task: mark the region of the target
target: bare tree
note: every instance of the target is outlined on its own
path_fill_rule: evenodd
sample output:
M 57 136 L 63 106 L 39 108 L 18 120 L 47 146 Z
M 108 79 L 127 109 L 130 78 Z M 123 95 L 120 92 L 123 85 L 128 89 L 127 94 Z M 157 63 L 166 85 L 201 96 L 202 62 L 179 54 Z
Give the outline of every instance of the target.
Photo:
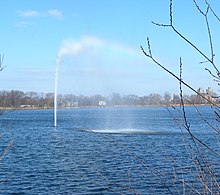
M 219 140 L 220 132 L 215 120 L 212 124 L 205 118 L 199 110 L 199 108 L 194 105 L 188 100 L 184 99 L 183 92 L 183 86 L 187 87 L 199 96 L 203 100 L 209 103 L 215 115 L 217 122 L 220 118 L 220 108 L 216 101 L 211 98 L 208 98 L 199 92 L 182 78 L 183 67 L 182 58 L 180 57 L 178 62 L 179 70 L 179 75 L 175 74 L 174 72 L 167 68 L 167 66 L 160 62 L 155 58 L 151 49 L 150 39 L 147 37 L 147 47 L 146 51 L 141 45 L 141 49 L 146 57 L 150 59 L 163 70 L 176 79 L 179 84 L 179 91 L 180 103 L 178 108 L 174 107 L 172 109 L 177 109 L 182 119 L 180 124 L 177 120 L 175 116 L 172 117 L 176 120 L 180 130 L 188 133 L 183 135 L 189 155 L 189 159 L 193 166 L 190 170 L 190 175 L 194 178 L 193 182 L 184 177 L 184 172 L 181 179 L 180 177 L 178 182 L 182 183 L 183 188 L 182 193 L 211 194 L 220 194 L 220 173 L 219 169 L 220 155 L 220 149 Z M 207 54 L 192 41 L 185 37 L 176 27 L 173 22 L 174 18 L 173 13 L 173 1 L 170 0 L 169 7 L 170 7 L 169 20 L 169 24 L 163 24 L 152 22 L 154 25 L 165 28 L 169 28 L 180 38 L 194 49 L 204 60 L 199 63 L 208 63 L 211 68 L 204 68 L 212 77 L 217 84 L 220 85 L 220 74 L 218 66 L 215 61 L 216 54 L 214 49 L 213 38 L 209 16 L 213 15 L 217 22 L 220 22 L 220 19 L 212 7 L 208 0 L 204 0 L 206 8 L 203 11 L 196 0 L 193 0 L 194 5 L 205 21 L 209 43 L 210 54 Z M 205 124 L 209 127 L 209 131 L 216 137 L 216 143 L 208 143 L 199 135 L 194 133 L 189 123 L 185 106 L 186 101 L 194 106 L 198 114 L 198 117 L 202 119 Z M 177 187 L 175 192 L 179 192 Z M 214 148 L 212 145 L 216 144 Z
M 12 147 L 14 143 L 14 139 L 12 137 L 8 142 L 6 146 L 2 147 L 0 153 L 0 161 L 2 160 L 11 148 Z M 4 66 L 3 65 L 4 57 L 5 56 L 0 54 L 0 71 L 1 71 L 6 67 Z M 0 140 L 2 141 L 5 134 L 7 133 L 8 129 L 8 128 L 4 129 L 1 129 L 0 134 Z M 0 115 L 3 114 L 4 111 L 2 111 L 1 110 Z M 1 180 L 0 182 L 2 182 Z

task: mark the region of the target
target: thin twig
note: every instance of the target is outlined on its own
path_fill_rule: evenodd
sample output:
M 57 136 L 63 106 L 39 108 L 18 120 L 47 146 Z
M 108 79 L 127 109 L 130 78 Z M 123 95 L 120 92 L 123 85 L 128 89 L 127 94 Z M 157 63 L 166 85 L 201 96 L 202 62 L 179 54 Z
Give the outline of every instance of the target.
M 215 75 L 207 68 L 205 68 L 206 72 L 207 70 L 211 76 L 216 79 L 220 81 L 220 78 Z
M 207 0 L 205 0 L 206 3 L 209 7 L 211 11 L 217 20 L 220 22 L 220 18 L 218 16 L 212 8 L 212 7 Z
M 213 46 L 212 37 L 211 31 L 208 18 L 208 14 L 210 9 L 209 3 L 208 5 L 206 2 L 207 6 L 205 14 L 200 8 L 196 1 L 197 0 L 193 0 L 196 7 L 199 11 L 205 18 L 206 25 L 208 33 L 209 41 L 210 48 L 211 52 L 211 60 L 214 65 L 214 50 Z

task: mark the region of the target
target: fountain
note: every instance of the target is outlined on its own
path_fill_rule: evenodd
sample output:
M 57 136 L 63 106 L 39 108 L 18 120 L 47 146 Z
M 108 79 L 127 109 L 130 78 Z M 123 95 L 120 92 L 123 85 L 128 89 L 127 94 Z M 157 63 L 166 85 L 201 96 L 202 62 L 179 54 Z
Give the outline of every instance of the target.
M 59 54 L 56 61 L 55 77 L 55 81 L 54 96 L 54 127 L 58 126 L 57 125 L 57 97 L 58 81 L 58 77 L 59 69 L 60 61 Z

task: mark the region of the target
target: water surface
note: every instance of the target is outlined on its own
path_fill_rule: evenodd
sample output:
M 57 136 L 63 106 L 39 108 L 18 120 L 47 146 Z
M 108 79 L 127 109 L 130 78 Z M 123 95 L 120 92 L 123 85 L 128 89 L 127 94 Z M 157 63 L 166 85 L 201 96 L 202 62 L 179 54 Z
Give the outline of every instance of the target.
M 123 194 L 170 194 L 168 187 L 175 191 L 172 186 L 176 185 L 181 193 L 182 187 L 178 180 L 182 175 L 183 169 L 186 174 L 186 179 L 192 180 L 190 175 L 191 165 L 182 132 L 181 132 L 176 123 L 181 121 L 177 110 L 170 109 L 173 116 L 163 107 L 156 108 L 109 108 L 101 109 L 95 108 L 85 109 L 68 109 L 58 110 L 58 124 L 57 128 L 53 128 L 53 110 L 24 110 L 9 112 L 5 112 L 1 117 L 1 126 L 2 132 L 6 132 L 2 135 L 1 144 L 2 152 L 12 137 L 14 140 L 14 146 L 0 162 L 1 179 L 0 190 L 0 194 Z M 207 126 L 199 116 L 196 111 L 190 107 L 187 111 L 189 121 L 193 131 L 202 136 L 205 141 L 212 143 L 215 137 L 212 132 L 207 130 Z M 208 121 L 214 122 L 215 120 L 212 110 L 204 106 L 201 111 Z M 175 170 L 176 178 L 174 178 L 174 166 Z M 216 159 L 218 163 L 220 159 Z

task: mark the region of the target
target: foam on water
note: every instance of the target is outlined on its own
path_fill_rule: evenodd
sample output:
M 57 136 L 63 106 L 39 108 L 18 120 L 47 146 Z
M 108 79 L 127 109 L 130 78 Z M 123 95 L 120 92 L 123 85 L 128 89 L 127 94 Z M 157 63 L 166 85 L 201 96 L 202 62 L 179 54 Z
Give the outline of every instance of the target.
M 93 129 L 89 131 L 92 131 L 90 132 L 99 133 L 103 133 L 118 134 L 152 134 L 158 133 L 160 132 L 151 130 L 139 129 Z
M 76 129 L 72 128 L 68 130 L 80 131 L 83 131 L 95 133 L 113 134 L 161 134 L 166 132 L 162 132 L 155 130 L 139 129 L 126 128 L 124 129 L 82 129 L 84 128 L 80 129 Z

